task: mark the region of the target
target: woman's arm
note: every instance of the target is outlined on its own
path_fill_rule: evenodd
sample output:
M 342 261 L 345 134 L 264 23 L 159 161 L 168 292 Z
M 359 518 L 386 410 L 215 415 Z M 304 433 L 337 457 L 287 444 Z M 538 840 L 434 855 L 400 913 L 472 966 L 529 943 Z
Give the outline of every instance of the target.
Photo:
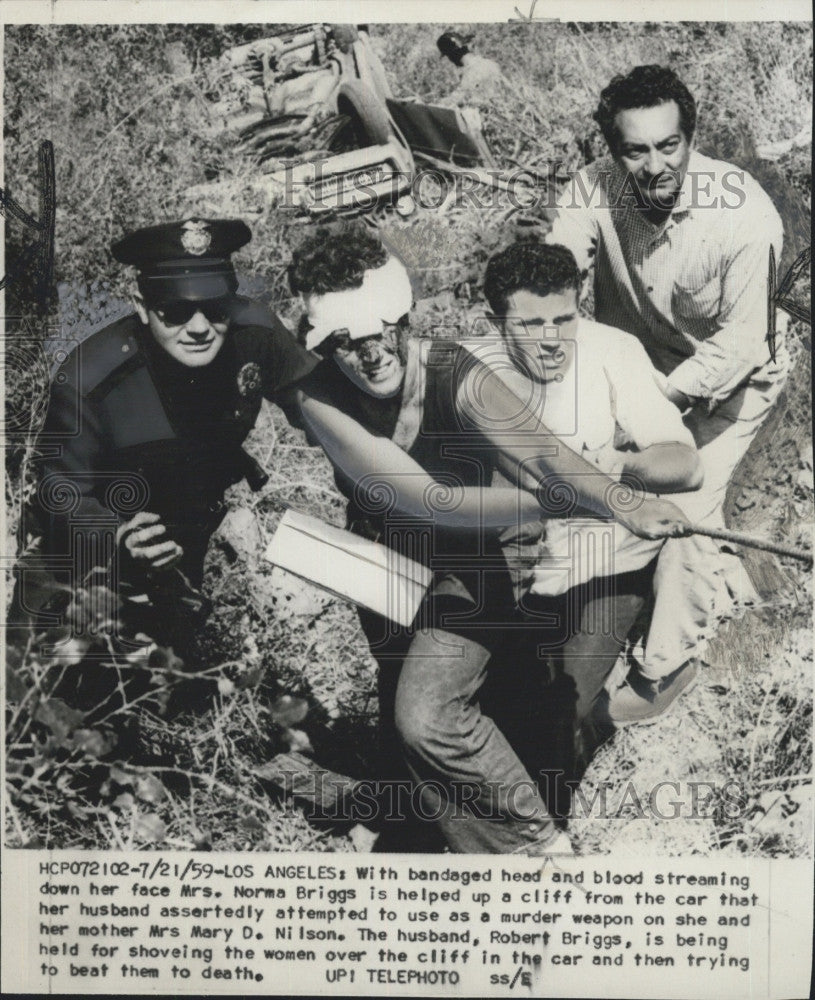
M 330 461 L 343 475 L 374 497 L 384 490 L 392 499 L 393 508 L 410 516 L 428 519 L 441 526 L 456 528 L 499 528 L 537 520 L 541 517 L 541 509 L 533 494 L 509 487 L 471 487 L 436 481 L 412 458 L 389 439 L 372 434 L 355 420 L 326 401 L 300 388 L 298 401 L 305 426 L 322 447 Z
M 536 492 L 545 516 L 556 517 L 572 516 L 581 508 L 601 517 L 612 517 L 635 534 L 647 538 L 670 537 L 687 534 L 690 526 L 683 512 L 671 502 L 640 496 L 629 486 L 619 484 L 569 448 L 545 426 L 533 408 L 516 395 L 504 379 L 471 354 L 472 361 L 463 376 L 457 397 L 457 403 L 461 416 L 495 446 L 499 455 L 501 469 L 522 487 Z

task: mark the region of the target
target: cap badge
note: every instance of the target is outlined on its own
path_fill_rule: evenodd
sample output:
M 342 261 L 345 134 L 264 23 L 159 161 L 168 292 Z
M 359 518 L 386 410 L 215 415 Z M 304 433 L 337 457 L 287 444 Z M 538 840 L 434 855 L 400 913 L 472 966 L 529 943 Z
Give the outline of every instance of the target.
M 237 375 L 237 383 L 240 394 L 245 397 L 254 395 L 260 390 L 261 374 L 258 364 L 251 362 L 242 366 Z
M 192 255 L 199 256 L 205 253 L 209 248 L 212 240 L 212 236 L 207 222 L 200 220 L 189 220 L 182 225 L 181 244 L 185 251 Z

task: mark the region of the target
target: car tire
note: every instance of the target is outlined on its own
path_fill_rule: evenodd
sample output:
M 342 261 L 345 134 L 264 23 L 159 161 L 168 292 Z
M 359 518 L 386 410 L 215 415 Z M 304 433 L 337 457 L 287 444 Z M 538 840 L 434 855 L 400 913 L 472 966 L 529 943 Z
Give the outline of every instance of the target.
M 332 148 L 339 144 L 343 149 L 364 148 L 371 145 L 380 145 L 388 142 L 393 134 L 388 112 L 385 106 L 368 87 L 358 81 L 348 81 L 340 84 L 336 93 L 337 112 L 349 119 L 347 126 L 342 128 L 332 143 Z

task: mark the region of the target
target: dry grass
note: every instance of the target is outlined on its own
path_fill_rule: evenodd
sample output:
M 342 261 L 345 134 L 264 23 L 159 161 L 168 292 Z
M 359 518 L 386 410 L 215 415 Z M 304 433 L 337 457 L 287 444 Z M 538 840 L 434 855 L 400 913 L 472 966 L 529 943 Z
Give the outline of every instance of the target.
M 247 445 L 272 475 L 259 495 L 240 485 L 230 495 L 239 529 L 211 547 L 206 585 L 217 607 L 204 637 L 201 677 L 180 677 L 166 657 L 124 666 L 118 653 L 107 658 L 148 690 L 103 723 L 76 716 L 56 702 L 55 686 L 64 668 L 28 655 L 18 664 L 10 689 L 8 844 L 108 848 L 167 846 L 246 850 L 353 850 L 347 829 L 315 825 L 254 774 L 275 752 L 308 745 L 321 764 L 360 776 L 374 774 L 375 669 L 351 608 L 309 590 L 290 592 L 258 557 L 288 503 L 340 525 L 343 513 L 328 464 L 274 408 L 267 407 Z M 6 41 L 7 185 L 25 204 L 37 204 L 31 174 L 37 138 L 50 134 L 56 144 L 59 200 L 56 276 L 62 284 L 61 337 L 79 336 L 113 318 L 126 292 L 126 281 L 107 256 L 107 245 L 125 228 L 196 210 L 250 215 L 255 236 L 240 264 L 255 279 L 254 291 L 292 321 L 296 315 L 284 282 L 285 263 L 303 225 L 247 190 L 255 169 L 207 131 L 206 96 L 220 85 L 209 55 L 256 30 L 251 27 L 176 35 L 179 29 L 8 29 Z M 612 816 L 574 819 L 571 827 L 578 851 L 591 853 L 804 855 L 810 842 L 811 707 L 810 580 L 791 566 L 799 598 L 726 625 L 708 653 L 709 665 L 679 711 L 650 727 L 623 731 L 598 755 L 582 787 L 588 799 L 606 784 Z M 757 142 L 788 138 L 806 121 L 812 34 L 802 25 L 478 26 L 478 50 L 505 66 L 509 84 L 482 112 L 486 133 L 502 166 L 538 167 L 557 159 L 570 171 L 602 148 L 591 117 L 598 82 L 640 61 L 665 61 L 675 66 L 700 99 L 700 142 L 715 143 L 746 127 Z M 421 210 L 407 220 L 381 212 L 376 221 L 418 271 L 428 298 L 416 321 L 420 333 L 458 333 L 480 309 L 478 285 L 487 256 L 515 233 L 516 212 L 503 196 L 482 207 L 452 195 L 438 212 Z M 793 541 L 811 527 L 812 489 L 800 456 L 809 442 L 808 331 L 798 326 L 799 361 L 788 392 L 787 413 L 770 450 L 769 476 L 753 485 L 763 499 L 751 529 Z M 438 99 L 455 87 L 455 71 L 435 51 L 436 25 L 398 26 L 374 30 L 396 93 Z M 712 817 L 663 819 L 649 807 L 647 791 L 664 780 L 679 782 L 687 804 L 690 781 L 723 784 L 731 779 L 741 786 L 738 815 L 721 799 Z M 808 151 L 790 153 L 779 162 L 784 176 L 807 199 L 810 193 Z M 217 169 L 233 193 L 214 204 L 188 191 Z M 14 523 L 26 481 L 18 461 L 7 469 L 7 498 Z M 179 84 L 165 47 L 181 40 L 191 71 Z M 150 69 L 148 93 L 120 68 L 136 59 Z M 282 706 L 281 695 L 306 699 L 309 713 L 294 723 Z M 620 807 L 629 781 L 643 801 Z

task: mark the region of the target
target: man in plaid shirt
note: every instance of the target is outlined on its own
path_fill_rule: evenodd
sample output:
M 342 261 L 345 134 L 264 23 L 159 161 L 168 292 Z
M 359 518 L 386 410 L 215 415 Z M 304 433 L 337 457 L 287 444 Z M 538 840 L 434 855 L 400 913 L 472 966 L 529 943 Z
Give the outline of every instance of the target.
M 749 174 L 731 164 L 703 156 L 693 148 L 697 109 L 691 93 L 670 68 L 647 64 L 615 78 L 601 93 L 596 118 L 611 153 L 578 172 L 560 195 L 549 241 L 571 248 L 581 268 L 593 268 L 595 319 L 638 336 L 655 366 L 666 378 L 662 391 L 682 412 L 700 451 L 705 480 L 699 493 L 673 497 L 693 522 L 722 526 L 726 487 L 784 384 L 789 360 L 782 341 L 771 354 L 767 340 L 767 296 L 770 247 L 780 260 L 783 230 L 781 220 L 769 197 Z M 746 600 L 755 595 L 743 571 L 708 539 L 692 536 L 665 544 L 655 577 L 656 607 L 642 665 L 612 697 L 612 716 L 618 724 L 650 721 L 659 716 L 690 683 L 697 668 L 690 656 L 699 651 L 699 611 L 703 608 L 710 623 L 737 597 Z M 668 623 L 678 616 L 688 621 L 680 644 Z

